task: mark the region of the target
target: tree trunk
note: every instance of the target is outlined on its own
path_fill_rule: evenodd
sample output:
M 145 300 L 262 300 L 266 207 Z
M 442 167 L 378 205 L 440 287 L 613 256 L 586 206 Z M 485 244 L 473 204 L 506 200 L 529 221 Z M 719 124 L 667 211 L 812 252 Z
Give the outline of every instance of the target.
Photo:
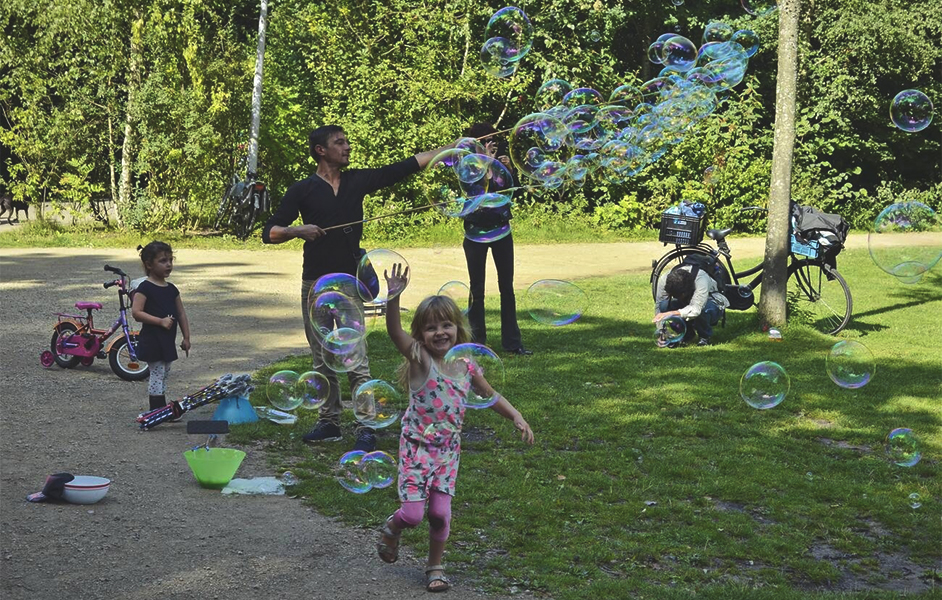
M 133 156 L 136 151 L 135 129 L 136 123 L 136 108 L 135 104 L 137 93 L 140 87 L 141 74 L 142 36 L 143 21 L 140 10 L 136 10 L 132 26 L 130 48 L 128 86 L 128 93 L 125 128 L 122 150 L 121 169 L 121 180 L 117 207 L 118 222 L 123 224 L 123 215 L 132 202 L 131 193 L 131 165 Z
M 798 28 L 800 12 L 800 0 L 782 0 L 778 3 L 780 12 L 775 124 L 768 220 L 761 299 L 759 306 L 759 316 L 764 325 L 783 326 L 786 320 L 787 263 L 789 251 L 789 224 L 791 176 L 795 134 L 798 52 Z

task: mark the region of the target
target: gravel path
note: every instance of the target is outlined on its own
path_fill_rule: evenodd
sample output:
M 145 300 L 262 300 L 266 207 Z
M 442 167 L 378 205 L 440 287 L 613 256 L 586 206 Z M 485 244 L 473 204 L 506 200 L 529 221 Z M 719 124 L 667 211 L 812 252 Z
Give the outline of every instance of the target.
M 0 367 L 0 498 L 2 505 L 1 592 L 4 599 L 69 597 L 74 598 L 224 598 L 231 600 L 279 597 L 348 599 L 424 597 L 420 559 L 407 552 L 396 565 L 383 565 L 374 554 L 375 532 L 351 529 L 286 497 L 228 497 L 198 487 L 180 453 L 197 442 L 185 434 L 184 423 L 162 425 L 149 433 L 140 433 L 133 420 L 146 404 L 146 384 L 120 381 L 104 361 L 70 370 L 41 368 L 38 354 L 48 347 L 55 311 L 66 311 L 78 299 L 103 302 L 102 322 L 116 315 L 116 297 L 101 287 L 106 262 L 136 274 L 140 267 L 134 251 L 81 249 L 3 249 L 0 258 L 0 287 L 3 353 Z M 301 254 L 281 251 L 218 251 L 184 250 L 177 252 L 173 280 L 180 289 L 190 317 L 194 346 L 189 357 L 176 362 L 171 379 L 171 395 L 179 398 L 226 372 L 249 372 L 289 354 L 307 351 L 297 306 Z M 652 243 L 518 246 L 516 283 L 520 289 L 541 278 L 575 279 L 595 275 L 648 271 L 651 259 L 663 253 L 663 245 Z M 93 506 L 25 503 L 26 494 L 40 490 L 46 475 L 57 471 L 104 476 L 114 481 L 107 499 Z M 450 279 L 466 280 L 463 254 L 456 248 L 401 251 L 413 268 L 413 280 L 403 299 L 409 307 Z M 262 451 L 249 449 L 239 477 L 270 476 Z M 451 598 L 481 598 L 472 583 L 453 571 Z M 761 256 L 763 239 L 735 240 L 736 257 Z M 496 293 L 496 275 L 489 263 L 489 293 Z M 851 246 L 866 245 L 864 236 L 854 236 Z M 210 411 L 201 409 L 194 418 L 208 418 Z

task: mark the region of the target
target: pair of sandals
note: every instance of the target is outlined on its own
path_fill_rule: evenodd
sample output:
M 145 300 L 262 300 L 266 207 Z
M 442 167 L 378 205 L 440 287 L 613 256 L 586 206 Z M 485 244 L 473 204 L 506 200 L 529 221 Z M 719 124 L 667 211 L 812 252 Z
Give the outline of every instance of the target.
M 401 532 L 394 533 L 390 526 L 394 516 L 389 516 L 381 530 L 382 536 L 377 544 L 377 549 L 380 559 L 387 563 L 393 563 L 398 560 L 399 544 Z M 444 573 L 443 565 L 428 565 L 425 570 L 426 578 L 426 590 L 429 592 L 444 592 L 450 588 L 450 583 Z M 391 539 L 391 543 L 386 541 Z

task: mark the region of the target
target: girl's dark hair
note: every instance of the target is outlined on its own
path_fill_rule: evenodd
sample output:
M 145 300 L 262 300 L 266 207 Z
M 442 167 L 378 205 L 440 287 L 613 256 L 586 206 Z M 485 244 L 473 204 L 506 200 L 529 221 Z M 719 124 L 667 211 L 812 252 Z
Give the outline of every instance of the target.
M 487 135 L 493 134 L 497 131 L 492 124 L 484 122 L 480 122 L 472 125 L 465 130 L 464 135 L 468 137 L 478 138 Z
M 172 248 L 169 244 L 156 240 L 149 243 L 145 246 L 138 246 L 137 249 L 139 251 L 144 269 L 145 275 L 149 275 L 148 264 L 153 262 L 160 254 L 167 253 L 171 255 L 173 254 Z

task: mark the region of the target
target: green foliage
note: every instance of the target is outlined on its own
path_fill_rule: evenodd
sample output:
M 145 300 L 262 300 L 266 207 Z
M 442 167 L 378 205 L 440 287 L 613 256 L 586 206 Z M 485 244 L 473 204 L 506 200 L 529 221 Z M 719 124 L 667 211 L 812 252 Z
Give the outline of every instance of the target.
M 497 7 L 469 0 L 437 0 L 430 2 L 343 0 L 326 3 L 285 0 L 270 5 L 259 170 L 277 201 L 291 183 L 310 174 L 314 167 L 307 153 L 306 135 L 316 125 L 335 122 L 345 127 L 353 143 L 353 167 L 376 167 L 449 142 L 473 122 L 487 120 L 505 129 L 533 110 L 532 97 L 543 80 L 556 77 L 606 93 L 624 83 L 637 85 L 659 73 L 646 56 L 647 45 L 664 31 L 677 31 L 699 44 L 703 26 L 713 19 L 758 32 L 762 47 L 750 61 L 747 80 L 722 98 L 721 106 L 656 163 L 625 182 L 592 177 L 583 188 L 548 194 L 517 193 L 518 213 L 589 214 L 605 227 L 632 230 L 656 225 L 660 211 L 684 198 L 707 203 L 712 224 L 761 229 L 763 222 L 740 223 L 739 207 L 767 204 L 775 111 L 777 16 L 752 18 L 734 3 L 706 0 L 675 9 L 669 2 L 627 3 L 610 0 L 555 0 L 520 3 L 534 25 L 534 46 L 513 76 L 498 81 L 481 71 L 478 55 L 486 22 Z M 0 169 L 0 180 L 19 198 L 71 202 L 79 211 L 93 196 L 113 197 L 120 173 L 125 124 L 130 122 L 138 143 L 132 157 L 133 202 L 120 208 L 122 220 L 134 229 L 203 227 L 213 219 L 221 190 L 234 172 L 242 176 L 255 57 L 258 4 L 247 0 L 79 0 L 51 5 L 34 0 L 12 0 L 0 8 L 0 73 L 1 143 L 11 151 Z M 891 193 L 924 196 L 938 209 L 942 148 L 933 130 L 909 135 L 888 125 L 889 100 L 902 89 L 919 88 L 942 105 L 942 84 L 936 76 L 942 48 L 926 41 L 942 38 L 942 15 L 930 0 L 824 0 L 803 4 L 793 194 L 796 199 L 845 216 L 855 227 L 865 227 Z M 367 199 L 366 213 L 373 216 L 428 203 L 421 176 Z M 418 227 L 438 227 L 441 217 L 412 215 L 371 224 L 381 237 L 425 235 L 401 232 Z M 143 55 L 139 86 L 131 79 L 130 47 L 134 35 Z M 704 171 L 713 166 L 713 182 L 704 182 Z
M 942 277 L 937 273 L 918 287 L 901 284 L 874 268 L 865 249 L 843 252 L 840 270 L 854 288 L 855 317 L 841 338 L 865 342 L 877 359 L 876 375 L 867 386 L 854 390 L 838 388 L 828 377 L 823 363 L 835 339 L 791 323 L 778 344 L 758 330 L 755 311 L 730 313 L 710 348 L 657 349 L 653 342 L 647 273 L 580 281 L 592 302 L 584 318 L 564 328 L 542 326 L 519 315 L 525 341 L 537 353 L 527 358 L 506 357 L 504 395 L 522 412 L 537 434 L 535 447 L 525 447 L 509 423 L 489 410 L 467 411 L 463 428 L 461 466 L 446 557 L 448 567 L 476 585 L 505 593 L 509 585 L 562 600 L 589 598 L 899 598 L 899 590 L 937 597 L 940 482 L 936 457 L 942 448 L 937 405 L 942 338 L 924 334 L 935 327 L 942 304 Z M 298 435 L 312 426 L 318 415 L 303 410 L 293 430 L 265 422 L 234 427 L 228 442 L 250 445 L 264 439 L 275 475 L 289 468 L 302 482 L 291 491 L 316 509 L 358 527 L 375 529 L 398 505 L 394 487 L 354 496 L 337 484 L 332 467 L 349 445 L 305 446 Z M 760 359 L 783 364 L 792 381 L 784 403 L 771 410 L 752 410 L 738 395 L 740 375 Z M 882 443 L 887 432 L 901 425 L 915 430 L 922 444 L 923 460 L 911 469 L 887 461 Z M 401 359 L 380 326 L 369 334 L 372 375 L 390 382 Z M 266 378 L 279 369 L 307 370 L 310 356 L 293 356 L 259 371 L 252 403 L 264 404 Z M 405 533 L 402 541 L 420 557 L 428 550 L 426 524 Z M 397 455 L 398 423 L 379 437 L 379 449 Z M 488 322 L 499 325 L 498 298 L 488 298 Z M 912 510 L 907 496 L 919 492 L 924 506 Z M 352 415 L 345 411 L 343 428 L 352 430 Z M 848 596 L 834 589 L 854 589 Z

